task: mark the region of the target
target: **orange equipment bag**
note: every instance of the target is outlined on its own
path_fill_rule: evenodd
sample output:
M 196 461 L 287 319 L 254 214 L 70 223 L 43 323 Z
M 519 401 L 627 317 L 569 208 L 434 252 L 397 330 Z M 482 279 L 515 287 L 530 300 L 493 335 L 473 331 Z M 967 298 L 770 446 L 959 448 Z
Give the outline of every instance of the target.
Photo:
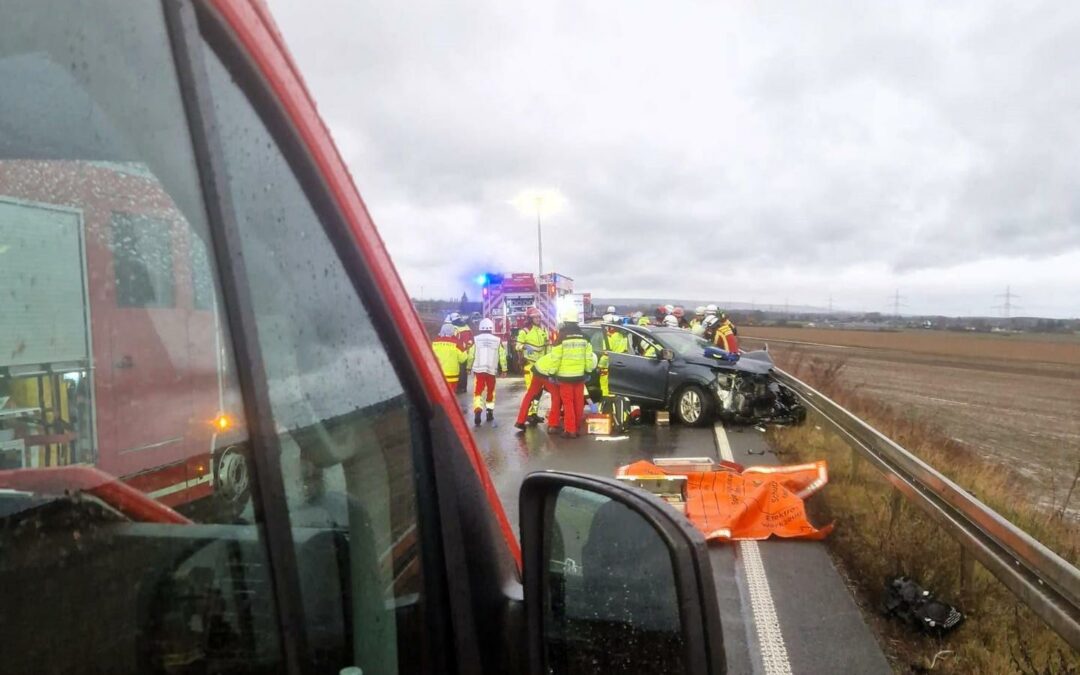
M 773 535 L 788 538 L 822 539 L 833 530 L 832 523 L 819 529 L 810 524 L 805 513 L 804 499 L 823 487 L 828 481 L 826 461 L 798 465 L 743 467 L 725 462 L 712 471 L 669 472 L 647 461 L 640 461 L 619 468 L 616 475 L 622 477 L 656 475 L 685 475 L 685 513 L 692 523 L 710 540 L 761 540 Z

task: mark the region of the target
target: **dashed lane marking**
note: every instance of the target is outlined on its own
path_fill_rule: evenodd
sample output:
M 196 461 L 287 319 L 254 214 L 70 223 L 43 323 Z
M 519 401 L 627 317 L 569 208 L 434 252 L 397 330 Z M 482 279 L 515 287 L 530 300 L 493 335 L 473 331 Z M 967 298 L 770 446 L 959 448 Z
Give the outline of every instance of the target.
M 765 675 L 792 675 L 791 667 L 760 551 L 757 541 L 738 541 L 739 560 L 744 568 L 750 600 L 753 621 Z M 721 423 L 713 425 L 719 455 L 722 460 L 733 462 L 734 456 L 725 429 Z

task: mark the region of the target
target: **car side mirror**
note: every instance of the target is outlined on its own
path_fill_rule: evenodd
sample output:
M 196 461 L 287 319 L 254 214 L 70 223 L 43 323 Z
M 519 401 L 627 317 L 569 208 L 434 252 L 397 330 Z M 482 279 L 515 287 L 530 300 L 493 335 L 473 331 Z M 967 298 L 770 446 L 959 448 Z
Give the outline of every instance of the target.
M 525 610 L 527 615 L 530 672 L 535 674 L 572 672 L 705 674 L 725 672 L 725 661 L 718 603 L 706 542 L 702 534 L 672 507 L 647 492 L 610 479 L 549 471 L 530 474 L 523 482 L 520 494 Z
M 674 352 L 669 349 L 663 349 L 661 352 L 661 359 L 665 360 L 670 361 L 674 359 Z

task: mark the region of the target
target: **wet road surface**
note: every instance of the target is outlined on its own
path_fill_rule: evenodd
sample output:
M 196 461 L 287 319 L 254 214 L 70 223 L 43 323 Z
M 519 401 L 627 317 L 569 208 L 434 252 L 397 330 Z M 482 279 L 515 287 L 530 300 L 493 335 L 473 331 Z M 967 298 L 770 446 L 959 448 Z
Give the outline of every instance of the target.
M 773 539 L 745 548 L 739 544 L 711 544 L 710 553 L 721 613 L 728 673 L 888 673 L 892 671 L 821 542 Z M 702 456 L 720 460 L 719 438 L 722 434 L 733 460 L 745 465 L 782 463 L 767 444 L 762 433 L 752 428 L 721 430 L 676 426 L 634 426 L 622 440 L 605 440 L 584 434 L 576 440 L 547 434 L 545 424 L 520 433 L 512 426 L 525 386 L 520 378 L 498 379 L 495 425 L 487 422 L 472 430 L 511 523 L 518 528 L 518 491 L 523 478 L 532 471 L 553 469 L 611 477 L 619 466 L 641 459 L 674 456 Z M 463 407 L 471 408 L 471 396 L 459 395 Z M 546 395 L 540 411 L 547 408 Z

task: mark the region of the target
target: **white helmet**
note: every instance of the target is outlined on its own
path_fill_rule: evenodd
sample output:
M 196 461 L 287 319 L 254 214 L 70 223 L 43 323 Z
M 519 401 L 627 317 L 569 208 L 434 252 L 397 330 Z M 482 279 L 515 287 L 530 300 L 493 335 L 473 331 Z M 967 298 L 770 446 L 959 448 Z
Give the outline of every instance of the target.
M 452 323 L 460 320 L 461 316 L 458 312 L 452 312 L 445 317 L 445 322 Z
M 675 311 L 675 306 L 671 304 L 667 304 L 663 306 L 665 310 L 666 310 L 667 314 L 671 314 Z
M 717 313 L 718 309 L 717 305 L 713 304 L 710 304 L 705 307 L 705 315 L 714 315 Z
M 711 315 L 706 317 L 702 323 L 703 326 L 707 329 L 719 323 L 720 319 L 714 315 Z
M 613 306 L 608 306 L 606 312 L 608 314 L 614 315 L 616 312 L 616 308 Z
M 705 306 L 697 306 L 695 309 L 695 315 L 698 316 L 702 316 L 705 314 L 706 308 Z
M 663 322 L 664 325 L 670 327 L 678 327 L 679 323 L 678 318 L 671 314 L 669 314 L 664 317 Z
M 483 318 L 479 323 L 478 328 L 480 332 L 493 332 L 494 328 L 494 322 L 489 318 Z
M 640 319 L 644 316 L 643 312 L 639 311 L 636 311 L 632 314 L 632 318 L 636 320 Z

